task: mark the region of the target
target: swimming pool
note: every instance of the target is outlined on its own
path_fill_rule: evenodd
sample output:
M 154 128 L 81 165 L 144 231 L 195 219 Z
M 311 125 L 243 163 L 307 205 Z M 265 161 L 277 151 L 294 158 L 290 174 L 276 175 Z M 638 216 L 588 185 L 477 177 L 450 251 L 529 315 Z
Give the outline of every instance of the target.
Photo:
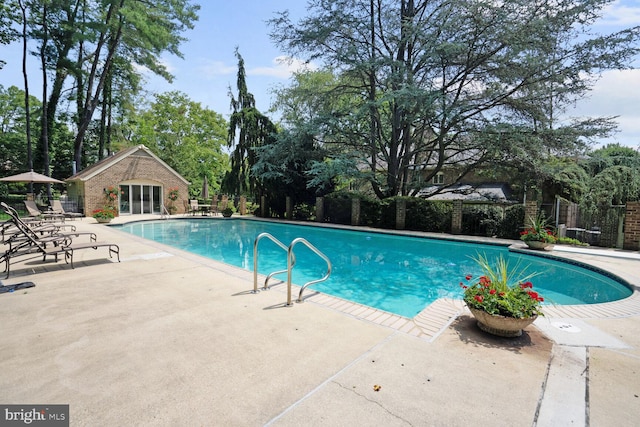
M 591 304 L 617 300 L 631 296 L 632 290 L 613 277 L 563 262 L 511 252 L 503 246 L 405 236 L 384 233 L 287 224 L 264 221 L 235 219 L 177 219 L 179 220 L 137 222 L 114 226 L 126 232 L 248 270 L 253 272 L 253 246 L 255 238 L 261 233 L 268 232 L 287 246 L 296 237 L 303 237 L 330 258 L 333 266 L 331 277 L 326 281 L 310 286 L 315 290 L 407 317 L 413 317 L 438 298 L 446 297 L 461 299 L 462 293 L 459 284 L 467 274 L 478 276 L 481 272 L 472 258 L 484 253 L 490 259 L 501 254 L 513 265 L 528 266 L 528 272 L 541 272 L 532 280 L 537 291 L 549 302 L 557 304 Z M 326 271 L 326 263 L 302 244 L 295 247 L 296 264 L 292 277 L 293 283 L 300 285 L 323 276 Z M 259 245 L 259 273 L 266 275 L 274 271 L 286 269 L 286 253 L 268 239 L 262 239 Z M 285 273 L 278 278 L 287 279 Z

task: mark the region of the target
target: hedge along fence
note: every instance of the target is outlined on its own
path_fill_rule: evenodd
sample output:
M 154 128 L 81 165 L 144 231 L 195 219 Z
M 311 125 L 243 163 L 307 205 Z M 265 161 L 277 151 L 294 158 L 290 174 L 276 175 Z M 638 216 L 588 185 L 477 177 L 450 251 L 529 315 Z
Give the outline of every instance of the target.
M 525 210 L 523 205 L 519 204 L 514 205 L 477 203 L 467 203 L 463 205 L 462 230 L 462 234 L 471 235 L 514 239 L 518 239 L 524 226 L 524 222 Z
M 397 229 L 397 206 L 400 201 L 404 202 L 406 211 L 404 229 L 416 231 L 450 233 L 451 229 L 453 210 L 453 203 L 449 201 L 432 201 L 425 199 L 413 197 L 395 197 L 383 200 L 374 199 L 368 196 L 355 193 L 343 192 L 335 192 L 324 197 L 324 221 L 333 223 L 359 225 L 391 229 Z M 524 224 L 524 207 L 520 205 L 498 205 L 493 203 L 475 204 L 463 204 L 462 233 L 470 235 L 494 236 L 517 239 Z M 354 197 L 360 202 L 360 216 L 357 224 L 352 224 L 351 210 Z
M 405 207 L 403 229 L 439 233 L 452 233 L 453 201 L 434 201 L 413 197 L 396 197 L 380 200 L 364 194 L 340 191 L 329 194 L 322 198 L 322 215 L 317 211 L 316 206 L 306 203 L 293 203 L 291 219 L 305 221 L 320 221 L 338 224 L 364 226 L 389 229 L 398 229 L 398 206 L 401 202 Z M 520 205 L 502 205 L 491 203 L 467 203 L 462 206 L 462 233 L 467 235 L 490 236 L 517 239 L 524 225 L 524 207 Z M 352 212 L 354 206 L 358 209 L 355 221 Z

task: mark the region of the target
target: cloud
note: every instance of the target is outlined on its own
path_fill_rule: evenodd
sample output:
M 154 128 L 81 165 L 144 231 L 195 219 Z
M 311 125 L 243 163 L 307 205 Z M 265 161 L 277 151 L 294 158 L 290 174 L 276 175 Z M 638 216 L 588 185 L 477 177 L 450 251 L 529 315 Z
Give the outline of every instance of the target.
M 158 61 L 158 63 L 164 66 L 167 72 L 171 74 L 175 73 L 177 69 L 169 58 L 165 57 L 161 57 Z M 144 76 L 152 77 L 156 75 L 147 67 L 143 65 L 136 63 L 131 64 L 135 70 L 140 73 Z
M 633 70 L 612 70 L 604 72 L 584 99 L 578 101 L 574 110 L 566 111 L 570 116 L 587 117 L 607 117 L 616 116 L 615 120 L 618 124 L 618 131 L 612 138 L 602 141 L 602 143 L 617 142 L 630 146 L 637 146 L 640 142 L 640 111 L 637 107 L 638 98 L 637 91 L 629 89 L 640 87 L 640 69 Z
M 255 67 L 247 70 L 247 75 L 263 76 L 274 77 L 282 79 L 287 79 L 297 72 L 308 70 L 315 70 L 319 67 L 311 63 L 307 63 L 298 59 L 285 56 L 278 56 L 272 60 L 272 66 L 266 67 Z
M 601 25 L 623 27 L 628 27 L 638 25 L 640 25 L 640 6 L 637 5 L 637 2 L 625 1 L 620 1 L 620 0 L 611 4 L 603 9 L 603 16 L 598 24 Z
M 205 61 L 204 64 L 198 67 L 201 72 L 207 77 L 213 77 L 223 75 L 229 75 L 233 74 L 237 72 L 237 65 L 227 65 L 221 61 Z
M 314 70 L 319 67 L 302 61 L 297 59 L 284 56 L 279 56 L 273 59 L 270 66 L 255 67 L 246 69 L 247 75 L 272 77 L 279 79 L 287 79 L 292 76 L 295 72 L 306 70 Z M 237 73 L 237 64 L 228 65 L 221 61 L 206 61 L 197 68 L 209 79 L 219 76 L 230 75 Z
M 640 87 L 640 69 L 632 69 L 630 70 L 611 70 L 603 72 L 600 78 L 595 84 L 588 97 L 589 112 L 608 115 L 626 115 L 639 116 L 640 112 L 637 107 L 638 97 L 637 92 L 629 89 Z

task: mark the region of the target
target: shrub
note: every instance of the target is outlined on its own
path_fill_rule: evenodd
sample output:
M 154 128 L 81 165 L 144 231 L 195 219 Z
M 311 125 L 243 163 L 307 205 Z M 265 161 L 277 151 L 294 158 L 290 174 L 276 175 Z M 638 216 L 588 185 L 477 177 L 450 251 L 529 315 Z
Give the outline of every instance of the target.
M 524 219 L 525 209 L 522 204 L 516 204 L 506 208 L 504 217 L 500 223 L 497 230 L 497 237 L 511 239 L 519 239 L 521 231 L 524 225 Z
M 345 224 L 347 225 L 351 223 L 351 200 L 353 196 L 353 193 L 342 191 L 331 193 L 325 196 L 325 221 L 338 224 Z
M 444 201 L 432 201 L 419 198 L 412 198 L 407 201 L 407 207 L 406 224 L 408 229 L 419 231 L 432 232 L 450 232 L 451 228 L 452 213 L 453 209 L 452 203 Z
M 488 205 L 463 205 L 462 232 L 463 234 L 480 236 L 493 236 L 497 235 L 500 224 L 502 220 L 502 211 L 500 207 Z

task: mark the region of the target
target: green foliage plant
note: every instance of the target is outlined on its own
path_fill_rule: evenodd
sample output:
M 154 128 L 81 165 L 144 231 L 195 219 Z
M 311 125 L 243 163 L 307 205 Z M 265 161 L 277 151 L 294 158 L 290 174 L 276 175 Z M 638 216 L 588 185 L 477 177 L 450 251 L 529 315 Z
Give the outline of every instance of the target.
M 484 254 L 480 254 L 474 259 L 484 272 L 475 282 L 470 274 L 465 277 L 468 284 L 461 282 L 460 286 L 465 291 L 463 299 L 469 308 L 480 310 L 492 315 L 498 315 L 521 319 L 543 314 L 541 310 L 541 304 L 545 299 L 533 289 L 533 284 L 528 280 L 537 274 L 526 274 L 526 268 L 520 268 L 518 263 L 514 268 L 510 268 L 508 261 L 501 256 L 491 262 Z
M 311 205 L 307 203 L 296 203 L 293 208 L 292 216 L 293 214 L 293 219 L 298 220 L 307 221 L 311 221 L 315 220 L 315 205 Z
M 558 237 L 557 241 L 555 242 L 558 244 L 570 245 L 577 246 L 589 246 L 589 244 L 581 241 L 577 239 L 568 237 Z
M 530 241 L 535 241 L 549 243 L 556 243 L 557 238 L 551 229 L 546 218 L 543 214 L 538 214 L 535 218 L 531 218 L 529 226 L 525 230 L 521 232 L 520 239 L 525 242 Z
M 347 191 L 336 191 L 325 196 L 325 219 L 329 222 L 340 224 L 350 224 L 351 218 L 351 202 L 352 194 Z
M 520 232 L 523 228 L 523 219 L 525 214 L 525 210 L 523 205 L 519 203 L 508 207 L 505 210 L 504 215 L 499 224 L 497 232 L 497 238 L 518 239 L 520 236 Z
M 177 201 L 179 197 L 179 191 L 177 187 L 176 187 L 169 188 L 169 189 L 167 198 L 173 202 Z
M 462 233 L 470 235 L 493 236 L 497 235 L 502 215 L 500 207 L 493 205 L 484 204 L 480 205 L 472 204 L 474 205 L 463 205 L 462 229 Z

